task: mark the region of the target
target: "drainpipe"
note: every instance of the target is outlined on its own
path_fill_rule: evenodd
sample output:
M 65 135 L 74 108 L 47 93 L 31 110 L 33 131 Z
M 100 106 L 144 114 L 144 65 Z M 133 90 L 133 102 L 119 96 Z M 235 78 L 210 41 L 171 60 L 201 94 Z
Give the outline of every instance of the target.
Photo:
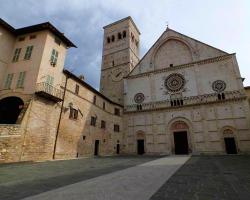
M 63 97 L 62 104 L 60 112 L 58 124 L 55 138 L 53 153 L 53 159 L 55 159 L 56 148 L 57 142 L 59 131 L 61 121 L 63 109 L 65 96 L 66 92 L 66 89 L 68 80 L 68 76 L 66 74 L 66 81 L 64 86 Z

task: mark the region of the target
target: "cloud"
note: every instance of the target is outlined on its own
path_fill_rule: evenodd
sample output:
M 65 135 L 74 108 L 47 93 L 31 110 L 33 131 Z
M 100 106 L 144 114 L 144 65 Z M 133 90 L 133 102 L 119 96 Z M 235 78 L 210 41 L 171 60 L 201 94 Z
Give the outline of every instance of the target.
M 148 0 L 94 0 L 90 1 L 86 0 L 45 0 L 41 1 L 27 0 L 14 0 L 10 1 L 4 0 L 0 0 L 1 13 L 0 16 L 15 27 L 21 27 L 43 22 L 48 21 L 52 23 L 77 45 L 77 49 L 72 48 L 68 52 L 65 65 L 68 69 L 72 70 L 77 74 L 84 74 L 85 80 L 97 89 L 99 86 L 100 71 L 102 52 L 103 26 L 127 16 L 132 16 L 134 20 L 141 32 L 141 56 L 146 52 L 157 39 L 165 29 L 168 20 L 171 28 L 229 52 L 237 52 L 237 56 L 242 74 L 246 79 L 245 84 L 250 86 L 250 62 L 248 58 L 250 50 L 250 43 L 249 39 L 250 31 L 249 23 L 250 15 L 247 10 L 250 6 L 249 1 L 220 0 L 201 1 L 195 0 L 186 1 L 166 0 L 160 0 L 156 1 Z

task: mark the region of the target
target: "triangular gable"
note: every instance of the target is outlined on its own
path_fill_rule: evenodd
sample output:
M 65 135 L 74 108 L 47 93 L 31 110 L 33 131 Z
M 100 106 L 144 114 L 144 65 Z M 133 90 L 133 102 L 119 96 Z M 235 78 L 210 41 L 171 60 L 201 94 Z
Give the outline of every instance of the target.
M 168 28 L 163 33 L 148 51 L 143 57 L 140 61 L 131 72 L 130 72 L 128 76 L 132 75 L 136 75 L 142 73 L 155 70 L 154 63 L 154 56 L 159 48 L 167 41 L 172 40 L 180 41 L 181 42 L 187 46 L 192 54 L 192 63 L 193 62 L 219 56 L 225 55 L 229 54 L 228 53 L 224 51 L 197 40 L 188 36 L 182 34 L 178 32 Z M 186 63 L 191 62 L 191 61 L 186 61 L 188 62 Z M 185 63 L 180 63 L 183 64 L 187 64 Z

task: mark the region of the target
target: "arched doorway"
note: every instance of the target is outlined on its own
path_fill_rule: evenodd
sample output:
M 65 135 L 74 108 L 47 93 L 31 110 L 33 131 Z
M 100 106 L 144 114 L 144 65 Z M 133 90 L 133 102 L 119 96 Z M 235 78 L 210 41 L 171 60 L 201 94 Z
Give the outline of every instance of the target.
M 235 140 L 234 133 L 232 129 L 230 129 L 228 128 L 224 130 L 223 133 L 224 142 L 225 146 L 225 150 L 227 154 L 237 154 L 238 151 L 237 150 L 236 141 Z
M 15 97 L 7 97 L 5 98 L 0 100 L 0 124 L 15 124 L 22 109 L 23 109 L 24 103 L 21 98 Z
M 145 153 L 145 136 L 144 132 L 140 131 L 138 132 L 137 133 L 137 154 L 142 155 Z
M 186 154 L 190 153 L 189 152 L 190 147 L 189 149 L 190 144 L 188 134 L 189 127 L 188 126 L 184 121 L 175 121 L 171 126 L 171 131 L 173 135 L 173 140 L 174 150 L 173 148 L 174 153 L 178 155 Z

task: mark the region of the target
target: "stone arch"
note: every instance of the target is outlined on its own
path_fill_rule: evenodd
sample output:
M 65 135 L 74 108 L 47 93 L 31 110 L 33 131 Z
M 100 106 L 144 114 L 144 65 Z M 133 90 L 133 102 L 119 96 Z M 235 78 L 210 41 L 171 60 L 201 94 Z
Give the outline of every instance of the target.
M 151 60 L 151 64 L 153 65 L 154 69 L 160 69 L 172 66 L 174 66 L 188 63 L 193 62 L 194 58 L 193 51 L 191 45 L 186 41 L 180 38 L 176 37 L 168 37 L 168 38 L 159 44 L 155 49 L 152 55 Z M 181 56 L 177 56 L 175 55 L 180 55 L 178 54 L 182 54 Z
M 22 99 L 18 97 L 14 96 L 8 96 L 10 97 L 6 97 L 0 100 L 0 124 L 14 124 L 16 123 L 19 116 L 24 106 L 24 103 Z
M 145 132 L 141 130 L 140 130 L 136 132 L 136 139 L 145 139 Z
M 239 148 L 237 134 L 236 135 L 237 130 L 234 127 L 230 126 L 224 126 L 221 130 L 222 145 L 224 152 L 227 152 L 226 141 L 225 139 L 228 138 L 233 138 L 235 143 L 236 149 L 236 153 L 240 152 L 239 151 Z
M 186 132 L 188 145 L 188 153 L 191 153 L 195 151 L 194 148 L 193 141 L 194 141 L 192 133 L 192 126 L 191 122 L 187 119 L 182 117 L 178 117 L 169 121 L 169 122 L 167 126 L 167 130 L 169 131 L 170 135 L 170 140 L 171 150 L 172 154 L 175 154 L 175 143 L 174 134 L 180 132 Z

